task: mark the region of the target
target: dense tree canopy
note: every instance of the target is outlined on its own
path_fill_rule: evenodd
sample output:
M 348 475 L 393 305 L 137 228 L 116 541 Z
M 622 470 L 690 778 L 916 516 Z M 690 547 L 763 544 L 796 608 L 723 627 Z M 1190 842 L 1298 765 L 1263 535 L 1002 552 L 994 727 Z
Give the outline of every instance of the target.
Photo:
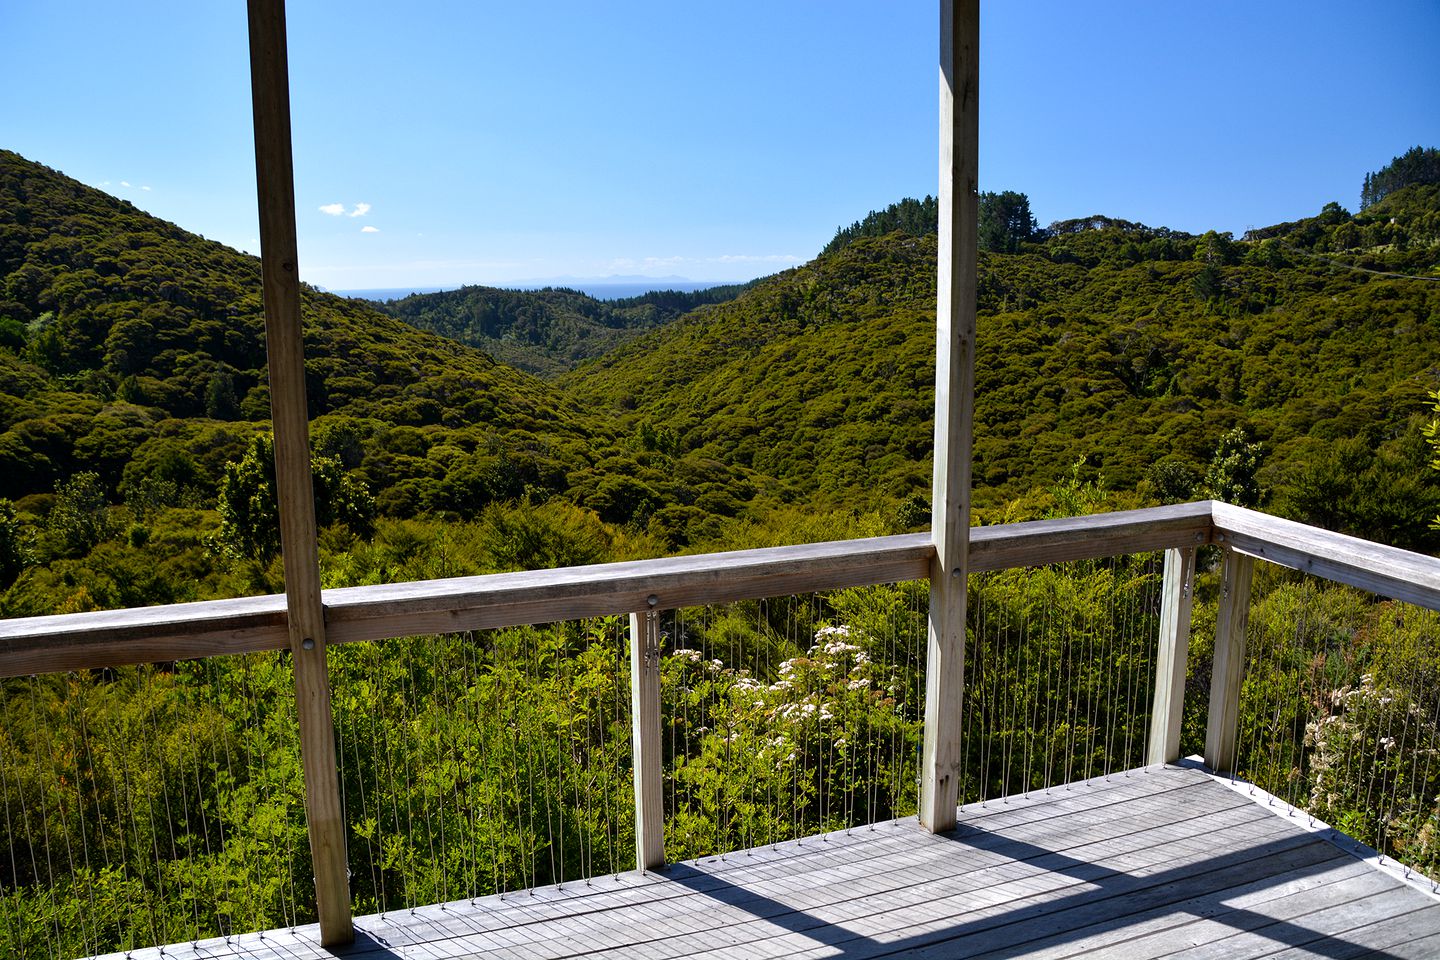
M 822 251 L 822 255 L 834 254 L 858 239 L 882 237 L 896 232 L 913 237 L 926 237 L 938 232 L 938 202 L 935 197 L 927 196 L 922 200 L 905 198 L 879 211 L 872 211 L 865 218 L 839 230 Z M 1039 228 L 1030 210 L 1028 197 L 1022 193 L 1005 191 L 1001 192 L 982 192 L 979 196 L 979 245 L 982 250 L 1001 252 L 1016 252 L 1021 243 L 1042 238 L 1044 234 Z
M 1366 208 L 1376 204 L 1390 194 L 1407 186 L 1426 184 L 1440 184 L 1440 149 L 1415 146 L 1379 171 L 1366 174 L 1361 193 L 1361 207 Z
M 902 201 L 841 231 L 829 255 L 746 288 L 601 303 L 570 291 L 498 291 L 478 287 L 390 303 L 389 309 L 467 340 L 539 347 L 552 373 L 588 354 L 576 345 L 610 331 L 634 339 L 545 384 L 473 350 L 377 312 L 371 304 L 305 292 L 309 385 L 316 453 L 372 492 L 380 517 L 460 519 L 559 499 L 650 538 L 655 551 L 708 545 L 793 506 L 873 511 L 905 529 L 922 522 L 929 485 L 935 201 Z M 1435 480 L 1425 469 L 1419 408 L 1436 384 L 1435 284 L 1404 279 L 1434 273 L 1440 230 L 1440 185 L 1409 184 L 1355 215 L 1332 203 L 1315 216 L 1233 237 L 1188 234 L 1098 215 L 1036 228 L 1024 193 L 985 194 L 979 322 L 976 505 L 994 515 L 1080 471 L 1142 502 L 1201 495 L 1225 434 L 1241 426 L 1266 455 L 1253 480 L 1276 510 L 1341 529 L 1428 548 L 1437 536 L 1422 522 L 1440 512 Z M 209 518 L 187 543 L 214 535 L 222 479 L 269 428 L 256 263 L 11 154 L 2 156 L 0 327 L 0 495 L 14 502 L 16 542 L 40 565 L 75 561 L 102 544 L 134 539 L 158 550 L 157 531 L 187 510 Z M 98 528 L 85 532 L 70 482 L 91 474 Z M 16 595 L 32 610 L 41 576 L 29 561 Z
M 108 500 L 147 522 L 158 510 L 213 505 L 227 463 L 239 460 L 270 417 L 257 260 L 192 235 L 13 153 L 0 153 L 0 496 L 14 501 L 22 526 L 44 525 L 57 485 L 80 473 L 94 473 Z M 706 524 L 742 510 L 754 487 L 727 468 L 700 484 L 675 476 L 671 453 L 650 450 L 537 379 L 450 339 L 422 331 L 365 303 L 305 289 L 303 297 L 309 400 L 317 443 L 342 446 L 346 469 L 373 491 L 382 512 L 401 517 L 440 512 L 469 518 L 493 502 L 542 501 L 558 495 L 604 507 L 607 519 L 644 524 L 662 511 L 666 543 L 685 544 Z M 739 287 L 693 293 L 661 292 L 606 305 L 566 290 L 519 293 L 470 288 L 450 298 L 409 304 L 442 319 L 456 303 L 468 310 L 495 294 L 501 326 L 492 331 L 507 342 L 555 336 L 565 363 L 585 354 L 585 329 L 565 327 L 565 318 L 593 314 L 599 327 L 623 321 L 635 331 L 689 307 L 735 296 Z M 704 501 L 719 513 L 692 504 L 712 481 L 732 492 Z M 659 492 L 652 496 L 612 496 L 626 482 Z
M 1028 196 L 1012 191 L 997 192 L 982 192 L 979 197 L 979 246 L 981 250 L 1004 253 L 1013 253 L 1019 251 L 1021 244 L 1041 237 L 1038 226 L 1030 210 Z
M 225 551 L 238 558 L 255 560 L 267 565 L 279 553 L 281 546 L 279 509 L 275 487 L 275 461 L 273 440 L 267 435 L 253 437 L 245 454 L 240 460 L 227 465 L 219 487 L 218 509 L 220 524 L 217 542 Z M 323 528 L 341 524 L 355 534 L 368 537 L 373 531 L 375 503 L 364 483 L 347 472 L 340 461 L 331 457 L 312 457 L 311 468 L 316 525 Z
M 834 254 L 857 239 L 865 237 L 880 237 L 896 232 L 915 237 L 920 237 L 935 234 L 938 229 L 938 207 L 936 198 L 928 195 L 922 200 L 905 198 L 879 211 L 872 211 L 864 218 L 838 230 L 835 236 L 821 251 L 822 255 Z
M 1440 544 L 1422 521 L 1440 509 L 1440 491 L 1417 452 L 1418 416 L 1440 368 L 1440 288 L 1403 274 L 1435 275 L 1437 195 L 1415 186 L 1386 198 L 1384 223 L 1329 207 L 1315 218 L 1270 228 L 1238 241 L 1214 231 L 1200 237 L 1104 217 L 1059 223 L 1018 254 L 981 255 L 977 361 L 976 502 L 997 512 L 1038 485 L 1056 482 L 1079 460 L 1111 485 L 1160 499 L 1201 494 L 1205 475 L 1226 432 L 1243 425 L 1267 455 L 1256 480 L 1275 507 L 1326 525 L 1428 549 Z M 666 326 L 558 381 L 587 408 L 610 410 L 620 422 L 652 423 L 673 433 L 679 448 L 781 479 L 780 496 L 810 503 L 885 505 L 928 494 L 933 345 L 934 242 L 897 234 L 857 239 L 836 253 L 780 276 L 735 301 Z M 1345 443 L 1358 445 L 1345 462 L 1370 479 L 1342 503 L 1319 492 L 1333 487 L 1314 468 L 1336 462 Z
M 733 299 L 760 281 L 743 284 L 721 285 L 691 292 L 665 290 L 613 301 L 601 301 L 578 291 L 561 288 L 523 291 L 469 285 L 453 291 L 413 295 L 374 306 L 379 309 L 416 326 L 483 350 L 505 363 L 539 376 L 552 377 L 589 358 L 597 357 L 636 336 L 702 306 Z

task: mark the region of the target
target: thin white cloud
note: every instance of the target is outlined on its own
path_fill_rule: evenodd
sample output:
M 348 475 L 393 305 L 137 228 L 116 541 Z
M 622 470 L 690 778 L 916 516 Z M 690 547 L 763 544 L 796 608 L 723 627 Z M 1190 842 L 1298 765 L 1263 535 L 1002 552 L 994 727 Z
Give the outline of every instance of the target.
M 320 212 L 332 216 L 340 216 L 344 214 L 345 210 L 344 204 L 339 202 L 322 205 L 318 208 Z
M 142 185 L 140 188 L 142 191 L 149 192 L 153 189 L 147 185 Z
M 367 225 L 362 227 L 360 232 L 365 233 L 377 233 L 381 230 L 373 226 Z
M 363 216 L 369 212 L 372 208 L 370 204 L 361 202 L 356 204 L 353 210 L 349 215 L 351 218 Z
M 127 180 L 120 181 L 120 186 L 129 188 L 131 185 Z

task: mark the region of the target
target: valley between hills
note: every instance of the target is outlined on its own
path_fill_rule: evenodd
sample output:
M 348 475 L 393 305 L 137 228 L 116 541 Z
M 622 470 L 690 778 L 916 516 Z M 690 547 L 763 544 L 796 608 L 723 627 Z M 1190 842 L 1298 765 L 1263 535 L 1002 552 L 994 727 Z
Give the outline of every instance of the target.
M 314 451 L 337 498 L 323 547 L 328 582 L 340 584 L 921 529 L 928 521 L 933 373 L 934 201 L 905 200 L 840 230 L 825 252 L 806 265 L 737 287 L 602 302 L 566 289 L 523 292 L 474 287 L 377 304 L 306 290 L 304 308 Z M 1424 433 L 1440 371 L 1440 185 L 1393 165 L 1372 176 L 1394 185 L 1354 215 L 1339 205 L 1246 235 L 1188 234 L 1101 216 L 1037 227 L 1022 194 L 988 195 L 980 273 L 974 502 L 979 523 L 1219 495 L 1337 530 L 1432 552 L 1440 488 Z M 249 526 L 269 521 L 225 509 L 222 486 L 253 492 L 268 414 L 258 262 L 10 152 L 0 154 L 0 587 L 0 612 L 12 616 L 278 590 L 278 560 Z M 441 562 L 429 546 L 441 532 L 453 543 Z

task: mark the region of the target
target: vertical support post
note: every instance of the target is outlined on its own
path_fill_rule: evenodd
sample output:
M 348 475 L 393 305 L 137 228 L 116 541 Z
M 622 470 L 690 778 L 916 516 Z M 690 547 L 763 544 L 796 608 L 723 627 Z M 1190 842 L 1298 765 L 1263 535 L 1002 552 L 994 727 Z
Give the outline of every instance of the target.
M 1156 765 L 1175 762 L 1180 756 L 1180 738 L 1187 667 L 1196 551 L 1193 547 L 1166 550 L 1161 600 L 1161 615 L 1154 697 L 1146 763 Z
M 665 864 L 662 764 L 661 759 L 659 616 L 653 608 L 630 616 L 630 641 L 634 791 L 635 795 L 637 869 L 657 869 Z
M 290 642 L 294 668 L 308 826 L 322 946 L 338 946 L 353 942 L 346 846 L 331 709 L 310 460 L 298 269 L 284 0 L 248 0 L 248 10 L 267 359 L 271 387 L 277 491 Z
M 935 433 L 932 532 L 936 553 L 931 569 L 925 723 L 919 819 L 926 828 L 937 833 L 955 826 L 961 748 L 960 728 L 964 675 L 970 509 L 978 233 L 978 76 L 979 0 L 940 0 L 940 142 Z
M 1254 559 L 1226 547 L 1224 559 L 1222 591 L 1218 611 L 1205 752 L 1205 764 L 1214 772 L 1234 772 L 1238 715 L 1246 651 L 1246 637 Z

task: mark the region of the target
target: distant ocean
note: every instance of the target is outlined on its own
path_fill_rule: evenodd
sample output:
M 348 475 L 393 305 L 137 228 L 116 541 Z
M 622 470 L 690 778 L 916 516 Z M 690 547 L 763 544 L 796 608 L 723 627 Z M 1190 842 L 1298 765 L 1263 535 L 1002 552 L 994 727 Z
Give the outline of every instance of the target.
M 513 285 L 499 285 L 502 289 L 533 290 L 548 287 L 561 287 L 578 290 L 600 300 L 614 300 L 635 297 L 655 290 L 673 290 L 683 292 L 692 292 L 726 284 L 734 281 L 697 282 L 684 280 L 669 281 L 662 278 L 646 282 L 590 282 L 582 280 L 558 280 L 552 283 Z M 329 291 L 340 296 L 378 301 L 385 301 L 403 298 L 412 294 L 440 292 L 459 288 L 453 287 L 411 287 Z
M 378 301 L 386 301 L 396 299 L 401 299 L 412 294 L 421 293 L 432 293 L 458 288 L 454 287 L 405 287 L 401 288 L 382 288 L 351 290 L 329 290 L 328 292 L 347 298 L 357 298 Z

